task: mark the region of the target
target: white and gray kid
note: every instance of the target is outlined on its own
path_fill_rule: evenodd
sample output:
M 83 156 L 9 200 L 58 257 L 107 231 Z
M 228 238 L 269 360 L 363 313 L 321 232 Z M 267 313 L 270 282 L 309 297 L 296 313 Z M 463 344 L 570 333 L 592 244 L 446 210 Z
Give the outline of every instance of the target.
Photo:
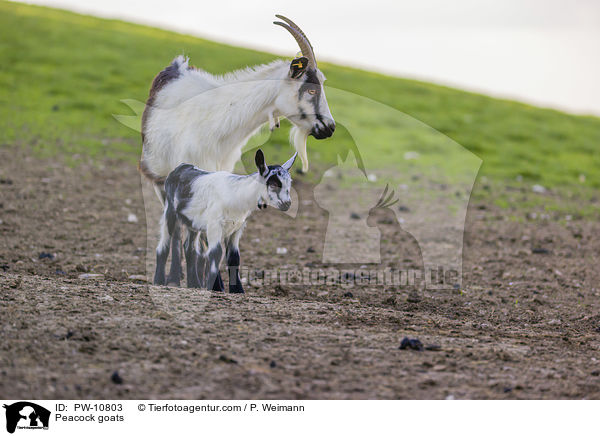
M 283 165 L 266 165 L 263 152 L 259 149 L 254 156 L 258 172 L 245 176 L 223 171 L 207 172 L 189 164 L 181 164 L 169 174 L 165 182 L 165 205 L 160 224 L 160 239 L 156 252 L 156 269 L 153 284 L 162 285 L 166 283 L 179 285 L 181 277 L 181 263 L 180 252 L 181 224 L 186 227 L 188 234 L 184 247 L 186 260 L 188 287 L 206 287 L 215 291 L 223 291 L 224 287 L 219 268 L 225 246 L 230 293 L 244 293 L 239 274 L 240 257 L 239 252 L 239 241 L 248 216 L 256 209 L 264 209 L 269 205 L 283 211 L 288 210 L 291 204 L 290 190 L 292 181 L 289 171 L 295 160 L 297 152 Z M 170 246 L 172 253 L 170 275 L 165 278 L 165 269 Z M 207 249 L 204 253 L 203 243 L 207 243 Z

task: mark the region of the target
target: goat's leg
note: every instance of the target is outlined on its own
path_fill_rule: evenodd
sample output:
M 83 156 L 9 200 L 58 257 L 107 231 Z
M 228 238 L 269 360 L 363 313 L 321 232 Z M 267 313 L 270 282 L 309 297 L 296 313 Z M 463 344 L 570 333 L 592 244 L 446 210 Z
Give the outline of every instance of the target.
M 224 286 L 219 273 L 219 268 L 223 253 L 221 241 L 222 239 L 222 230 L 219 225 L 210 225 L 207 230 L 208 249 L 207 254 L 208 269 L 207 280 L 207 289 L 219 292 L 224 292 Z
M 160 226 L 160 240 L 157 246 L 156 253 L 156 268 L 153 283 L 156 285 L 163 285 L 166 283 L 165 276 L 165 269 L 169 251 L 171 239 L 171 235 L 168 228 L 168 220 L 169 208 L 166 208 L 161 218 L 159 226 Z
M 197 260 L 198 254 L 196 245 L 197 241 L 197 232 L 190 229 L 188 229 L 188 236 L 184 245 L 185 251 L 186 262 L 187 284 L 187 288 L 199 288 L 200 286 L 197 270 Z
M 181 276 L 182 276 L 181 261 L 181 227 L 180 223 L 176 219 L 173 227 L 173 231 L 171 231 L 171 264 L 169 274 L 167 278 L 167 285 L 180 286 Z
M 229 293 L 244 293 L 239 273 L 240 260 L 239 247 L 239 240 L 243 230 L 241 229 L 232 234 L 227 243 L 227 266 L 229 281 Z
M 200 231 L 196 239 L 197 263 L 197 272 L 200 288 L 207 288 L 208 263 L 206 255 L 207 249 L 206 232 Z

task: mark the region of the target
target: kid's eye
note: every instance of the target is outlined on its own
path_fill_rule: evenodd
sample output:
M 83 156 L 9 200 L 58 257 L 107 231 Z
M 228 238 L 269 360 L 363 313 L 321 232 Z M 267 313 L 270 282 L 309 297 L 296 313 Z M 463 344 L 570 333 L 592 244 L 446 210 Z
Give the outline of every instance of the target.
M 314 95 L 318 92 L 317 91 L 316 89 L 309 89 L 308 92 L 309 94 Z

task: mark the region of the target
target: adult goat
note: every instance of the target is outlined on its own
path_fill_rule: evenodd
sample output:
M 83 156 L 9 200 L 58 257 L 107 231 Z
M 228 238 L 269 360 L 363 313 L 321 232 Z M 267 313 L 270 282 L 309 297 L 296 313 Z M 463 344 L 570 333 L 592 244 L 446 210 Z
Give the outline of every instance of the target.
M 140 172 L 153 182 L 158 195 L 164 202 L 164 181 L 168 174 L 181 163 L 189 163 L 208 171 L 232 171 L 236 162 L 240 159 L 242 149 L 249 139 L 265 122 L 269 122 L 271 130 L 279 126 L 279 117 L 286 117 L 293 125 L 290 137 L 301 159 L 303 171 L 308 169 L 306 146 L 307 137 L 311 135 L 318 139 L 330 137 L 335 129 L 335 123 L 330 112 L 323 88 L 324 76 L 318 68 L 312 47 L 306 36 L 298 26 L 286 17 L 275 15 L 282 20 L 273 23 L 287 29 L 295 39 L 303 55 L 289 63 L 282 60 L 277 60 L 269 64 L 243 69 L 220 76 L 189 66 L 187 57 L 179 56 L 154 78 L 142 119 L 142 135 L 143 149 L 140 161 Z

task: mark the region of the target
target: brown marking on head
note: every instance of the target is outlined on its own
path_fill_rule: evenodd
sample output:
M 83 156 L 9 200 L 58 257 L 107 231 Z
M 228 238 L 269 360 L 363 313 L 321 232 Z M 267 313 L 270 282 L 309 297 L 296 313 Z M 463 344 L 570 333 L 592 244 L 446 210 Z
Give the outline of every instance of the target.
M 142 143 L 144 146 L 145 132 L 145 128 L 147 123 L 147 119 L 154 103 L 157 93 L 165 86 L 172 81 L 180 77 L 181 73 L 180 74 L 181 57 L 178 57 L 168 66 L 156 75 L 149 90 L 149 94 L 142 117 L 142 124 L 141 129 Z

